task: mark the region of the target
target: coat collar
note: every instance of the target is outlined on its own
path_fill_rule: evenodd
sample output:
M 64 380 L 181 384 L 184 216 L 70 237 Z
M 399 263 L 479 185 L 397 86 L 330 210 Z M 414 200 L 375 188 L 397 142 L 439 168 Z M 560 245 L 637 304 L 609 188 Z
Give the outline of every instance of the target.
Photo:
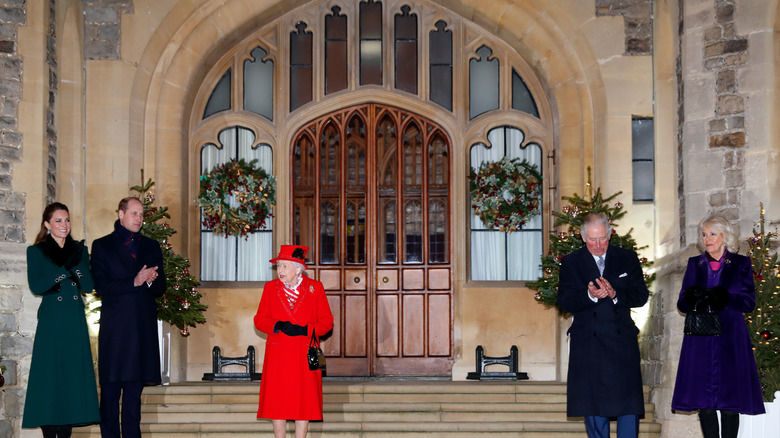
M 290 318 L 291 322 L 297 322 L 296 317 L 295 316 L 303 304 L 313 295 L 315 290 L 313 281 L 304 273 L 302 276 L 302 281 L 298 289 L 299 294 L 295 304 L 291 310 L 287 305 L 282 306 Z M 276 291 L 277 296 L 282 302 L 286 303 L 287 299 L 285 295 L 285 289 L 281 280 L 276 279 L 277 284 Z

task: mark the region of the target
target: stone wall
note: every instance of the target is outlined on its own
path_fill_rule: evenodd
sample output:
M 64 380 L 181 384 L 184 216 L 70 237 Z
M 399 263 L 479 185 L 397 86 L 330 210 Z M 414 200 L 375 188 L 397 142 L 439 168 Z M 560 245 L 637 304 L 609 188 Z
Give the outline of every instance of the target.
M 0 5 L 0 253 L 4 254 L 0 262 L 0 364 L 6 384 L 0 394 L 0 436 L 13 437 L 20 421 L 24 390 L 20 380 L 23 357 L 28 356 L 32 349 L 32 338 L 19 335 L 22 320 L 23 298 L 26 288 L 24 243 L 25 239 L 25 194 L 13 190 L 14 165 L 22 160 L 23 137 L 19 129 L 19 105 L 22 98 L 22 85 L 23 63 L 18 53 L 18 28 L 26 24 L 27 4 L 22 1 L 2 1 Z
M 24 242 L 25 206 L 25 194 L 13 191 L 13 177 L 14 163 L 20 162 L 22 155 L 22 136 L 18 128 L 19 103 L 22 97 L 22 60 L 18 55 L 18 26 L 26 24 L 26 6 L 24 1 L 2 1 L 0 5 L 0 242 Z

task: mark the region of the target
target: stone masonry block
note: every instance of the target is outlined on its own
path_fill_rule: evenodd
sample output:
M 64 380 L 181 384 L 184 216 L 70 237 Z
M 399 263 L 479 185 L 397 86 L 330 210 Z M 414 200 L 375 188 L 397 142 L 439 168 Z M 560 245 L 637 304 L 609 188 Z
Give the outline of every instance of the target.
M 7 79 L 11 79 L 19 81 L 21 80 L 22 62 L 20 58 L 14 57 L 2 57 L 0 60 L 0 78 Z
M 724 183 L 725 187 L 730 188 L 737 188 L 744 187 L 744 178 L 743 173 L 741 169 L 737 170 L 728 170 L 724 171 L 724 175 L 725 179 Z
M 5 311 L 13 312 L 22 308 L 22 291 L 19 289 L 12 286 L 0 284 L 0 307 Z
M 720 135 L 710 135 L 709 146 L 710 148 L 723 147 L 728 147 L 735 148 L 744 147 L 746 143 L 745 132 L 736 132 Z
M 11 190 L 13 183 L 11 175 L 7 174 L 0 174 L 0 190 Z M 0 224 L 4 224 L 5 218 L 6 213 L 0 210 Z
M 14 80 L 4 80 L 0 82 L 0 95 L 1 95 L 8 99 L 13 99 L 17 100 L 21 98 L 22 85 L 20 81 Z
M 5 412 L 12 413 L 16 413 L 21 416 L 23 403 L 22 402 L 26 389 L 24 388 L 7 388 L 4 392 L 3 408 Z M 7 437 L 13 435 L 0 435 Z
M 86 52 L 87 58 L 92 60 L 101 59 L 118 59 L 119 53 L 119 46 L 115 42 L 103 41 L 91 41 L 86 44 Z
M 729 40 L 725 42 L 724 53 L 728 53 L 731 54 L 735 53 L 744 52 L 748 50 L 748 40 L 745 38 L 738 38 L 740 39 Z
M 717 57 L 718 58 L 714 58 L 706 59 L 704 63 L 704 67 L 708 70 L 716 70 L 720 69 L 725 65 L 725 61 L 723 58 Z
M 14 41 L 0 41 L 0 53 L 12 55 L 16 53 L 16 45 Z
M 0 116 L 16 116 L 18 108 L 18 104 L 16 99 L 4 99 L 0 98 L 0 100 L 2 103 L 2 109 L 0 112 Z
M 724 192 L 717 192 L 709 195 L 709 205 L 713 207 L 720 207 L 726 205 L 727 198 L 727 194 Z
M 26 24 L 26 12 L 24 8 L 12 7 L 0 7 L 0 21 L 7 23 L 22 24 Z
M 106 6 L 90 6 L 85 8 L 85 21 L 89 23 L 118 23 L 118 15 L 116 10 L 114 7 Z
M 725 131 L 726 129 L 726 123 L 725 119 L 714 119 L 716 120 L 711 120 L 709 123 L 709 129 L 711 133 L 720 133 Z
M 0 332 L 13 333 L 17 331 L 18 326 L 15 314 L 3 312 L 4 313 L 0 313 Z
M 22 137 L 20 133 L 10 131 L 6 131 L 1 134 L 0 141 L 3 145 L 6 145 L 16 147 L 20 147 L 22 143 Z
M 6 226 L 19 227 L 24 227 L 24 216 L 23 212 L 16 210 L 0 209 L 0 225 Z M 6 176 L 0 176 L 0 181 L 2 181 L 2 178 Z
M 735 117 L 730 117 L 726 119 L 727 127 L 727 129 L 731 130 L 740 129 L 744 129 L 745 127 L 745 120 L 743 116 L 733 116 Z
M 717 93 L 731 93 L 736 92 L 737 88 L 736 74 L 734 70 L 724 70 L 717 73 L 716 88 Z
M 9 242 L 13 242 L 24 243 L 25 241 L 24 230 L 19 227 L 7 227 L 6 230 L 6 235 L 5 240 Z
M 723 34 L 723 29 L 719 26 L 713 26 L 705 30 L 704 35 L 704 42 L 713 42 L 721 39 Z
M 0 436 L 10 437 L 13 436 L 13 428 L 10 420 L 0 420 Z
M 20 161 L 20 152 L 18 148 L 5 146 L 0 144 L 0 160 L 15 162 Z
M 717 97 L 716 112 L 719 115 L 726 115 L 742 113 L 745 111 L 745 101 L 744 97 L 736 95 L 722 95 Z
M 747 63 L 748 59 L 748 53 L 741 53 L 739 54 L 730 55 L 725 57 L 724 62 L 726 66 L 734 66 L 743 65 Z
M 3 357 L 20 356 L 25 356 L 31 354 L 33 343 L 33 336 L 11 336 L 9 337 L 4 337 L 1 345 L 0 343 L 0 353 Z
M 725 46 L 725 41 L 718 41 L 718 42 L 711 44 L 706 45 L 704 48 L 704 58 L 711 58 L 723 55 Z
M 0 23 L 0 40 L 14 40 L 16 37 L 16 25 L 12 23 Z
M 103 25 L 99 27 L 97 38 L 103 40 L 118 40 L 120 33 L 120 28 L 118 24 L 113 24 L 109 25 Z
M 733 22 L 734 18 L 734 6 L 730 4 L 723 4 L 716 7 L 715 14 L 716 19 L 718 23 Z
M 8 386 L 12 386 L 16 385 L 17 362 L 12 360 L 4 360 L 0 362 L 0 367 L 4 368 L 6 372 L 2 372 L 5 379 L 5 384 Z M 0 434 L 0 436 L 6 436 L 1 434 Z

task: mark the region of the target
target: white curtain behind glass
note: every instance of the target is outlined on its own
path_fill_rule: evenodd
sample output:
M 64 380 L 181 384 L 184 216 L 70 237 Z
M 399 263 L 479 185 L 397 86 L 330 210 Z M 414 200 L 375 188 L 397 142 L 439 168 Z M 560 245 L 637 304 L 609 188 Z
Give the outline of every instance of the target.
M 477 281 L 494 281 L 513 280 L 526 281 L 535 280 L 541 275 L 540 260 L 542 253 L 542 219 L 540 214 L 526 223 L 522 230 L 511 233 L 489 230 L 470 209 L 471 234 L 471 279 Z M 542 163 L 541 148 L 537 145 L 530 145 L 524 148 L 520 148 L 524 138 L 523 132 L 518 129 L 510 127 L 498 127 L 488 132 L 489 149 L 482 143 L 475 144 L 470 150 L 470 162 L 473 169 L 478 169 L 483 162 L 493 162 L 501 160 L 505 155 L 511 158 L 525 159 L 530 163 L 536 165 L 541 173 Z
M 201 281 L 268 281 L 272 279 L 272 265 L 267 261 L 272 258 L 272 220 L 267 220 L 265 230 L 249 234 L 248 238 L 233 236 L 226 237 L 201 228 Z M 257 158 L 257 165 L 265 170 L 268 174 L 272 174 L 272 151 L 270 146 L 263 144 L 253 149 L 254 135 L 251 130 L 239 127 L 233 127 L 221 131 L 218 138 L 223 148 L 218 148 L 212 144 L 205 145 L 201 152 L 201 174 L 206 174 L 217 165 L 227 162 L 232 158 L 243 159 L 248 162 Z

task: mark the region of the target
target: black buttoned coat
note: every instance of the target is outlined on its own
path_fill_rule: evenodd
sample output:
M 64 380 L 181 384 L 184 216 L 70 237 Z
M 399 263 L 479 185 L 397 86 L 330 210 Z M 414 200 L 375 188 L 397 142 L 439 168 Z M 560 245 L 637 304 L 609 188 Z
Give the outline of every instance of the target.
M 593 302 L 589 297 L 587 284 L 599 277 L 598 268 L 591 253 L 584 247 L 562 258 L 557 302 L 562 311 L 573 315 L 573 321 L 568 333 L 570 337 L 570 349 L 567 385 L 567 413 L 570 417 L 593 416 L 611 417 L 634 414 L 644 415 L 644 404 L 639 351 L 637 338 L 639 331 L 631 317 L 630 308 L 643 306 L 647 302 L 649 294 L 638 258 L 635 252 L 609 245 L 606 255 L 603 276 L 616 291 L 617 304 L 609 297 Z
M 91 264 L 96 293 L 102 298 L 99 335 L 98 362 L 100 384 L 133 381 L 141 381 L 147 384 L 157 384 L 161 382 L 156 298 L 166 291 L 166 282 L 160 245 L 157 241 L 141 235 L 135 258 L 131 255 L 119 233 L 115 231 L 93 242 Z M 158 277 L 149 287 L 146 283 L 134 287 L 134 278 L 144 265 L 148 267 L 158 266 Z

